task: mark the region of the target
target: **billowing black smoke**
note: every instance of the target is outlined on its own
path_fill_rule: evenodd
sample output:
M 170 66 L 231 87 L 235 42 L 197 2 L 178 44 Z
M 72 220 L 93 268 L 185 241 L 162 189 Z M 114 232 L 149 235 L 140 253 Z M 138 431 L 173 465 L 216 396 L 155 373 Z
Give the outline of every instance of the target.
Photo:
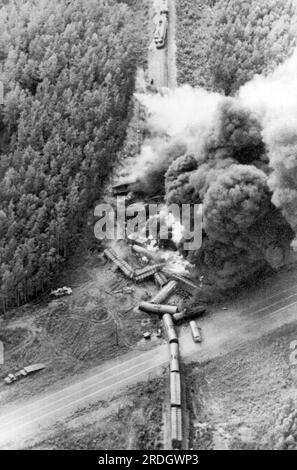
M 204 210 L 203 241 L 202 248 L 196 252 L 188 253 L 189 259 L 196 263 L 199 274 L 204 274 L 210 281 L 223 288 L 233 286 L 251 277 L 259 270 L 268 266 L 275 269 L 285 264 L 289 246 L 297 230 L 297 95 L 294 82 L 287 100 L 275 100 L 272 105 L 264 91 L 267 85 L 272 87 L 272 101 L 279 88 L 279 83 L 293 73 L 292 61 L 297 64 L 297 59 L 295 55 L 282 70 L 266 78 L 256 79 L 241 90 L 238 98 L 228 98 L 185 87 L 169 92 L 167 96 L 144 97 L 143 102 L 151 111 L 150 125 L 162 135 L 167 130 L 167 142 L 158 157 L 158 148 L 154 147 L 155 157 L 152 161 L 152 166 L 147 165 L 142 177 L 143 188 L 147 180 L 151 192 L 165 190 L 166 203 L 202 203 Z M 289 121 L 284 109 L 290 109 Z M 293 100 L 293 88 L 296 96 Z

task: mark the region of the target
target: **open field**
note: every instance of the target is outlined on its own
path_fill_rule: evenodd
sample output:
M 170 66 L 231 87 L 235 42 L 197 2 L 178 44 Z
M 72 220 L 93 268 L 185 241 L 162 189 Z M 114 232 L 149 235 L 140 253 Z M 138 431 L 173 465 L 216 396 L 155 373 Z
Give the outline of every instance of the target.
M 251 342 L 231 353 L 202 364 L 188 366 L 188 376 L 187 381 L 190 405 L 192 409 L 192 431 L 191 435 L 192 447 L 196 449 L 252 449 L 297 448 L 297 429 L 295 420 L 283 424 L 283 419 L 288 416 L 293 404 L 293 410 L 296 410 L 297 396 L 297 367 L 290 363 L 290 343 L 297 339 L 297 323 L 284 327 L 255 341 Z

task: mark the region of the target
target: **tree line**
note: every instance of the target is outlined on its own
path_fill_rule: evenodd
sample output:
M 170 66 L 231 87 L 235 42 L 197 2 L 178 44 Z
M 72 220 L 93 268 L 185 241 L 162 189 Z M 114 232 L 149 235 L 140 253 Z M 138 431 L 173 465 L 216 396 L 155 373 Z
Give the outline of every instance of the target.
M 134 90 L 135 73 L 142 45 L 134 20 L 133 2 L 124 3 L 113 0 L 75 0 L 70 2 L 37 0 L 24 0 L 3 5 L 0 11 L 0 73 L 4 88 L 5 99 L 0 111 L 0 281 L 1 309 L 5 311 L 9 306 L 18 305 L 35 296 L 49 285 L 59 267 L 68 257 L 70 248 L 84 224 L 87 210 L 100 193 L 103 181 L 109 173 L 126 133 L 129 103 Z

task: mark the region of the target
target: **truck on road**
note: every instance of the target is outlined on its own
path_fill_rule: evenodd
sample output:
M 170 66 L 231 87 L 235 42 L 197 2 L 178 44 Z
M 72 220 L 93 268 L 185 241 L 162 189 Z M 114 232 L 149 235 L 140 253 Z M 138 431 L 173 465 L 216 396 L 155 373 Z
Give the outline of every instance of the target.
M 160 14 L 157 20 L 157 23 L 154 37 L 154 41 L 157 49 L 160 49 L 164 47 L 166 43 L 167 34 L 168 26 L 168 20 L 166 15 L 162 14 Z

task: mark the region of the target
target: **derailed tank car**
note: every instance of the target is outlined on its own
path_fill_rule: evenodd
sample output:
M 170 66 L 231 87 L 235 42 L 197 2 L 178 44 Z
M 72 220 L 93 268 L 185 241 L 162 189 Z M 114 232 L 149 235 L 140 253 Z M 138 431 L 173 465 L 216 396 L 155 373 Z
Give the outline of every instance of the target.
M 178 339 L 176 331 L 174 325 L 172 317 L 170 314 L 164 314 L 162 317 L 164 328 L 165 329 L 169 344 L 173 342 L 178 343 Z

